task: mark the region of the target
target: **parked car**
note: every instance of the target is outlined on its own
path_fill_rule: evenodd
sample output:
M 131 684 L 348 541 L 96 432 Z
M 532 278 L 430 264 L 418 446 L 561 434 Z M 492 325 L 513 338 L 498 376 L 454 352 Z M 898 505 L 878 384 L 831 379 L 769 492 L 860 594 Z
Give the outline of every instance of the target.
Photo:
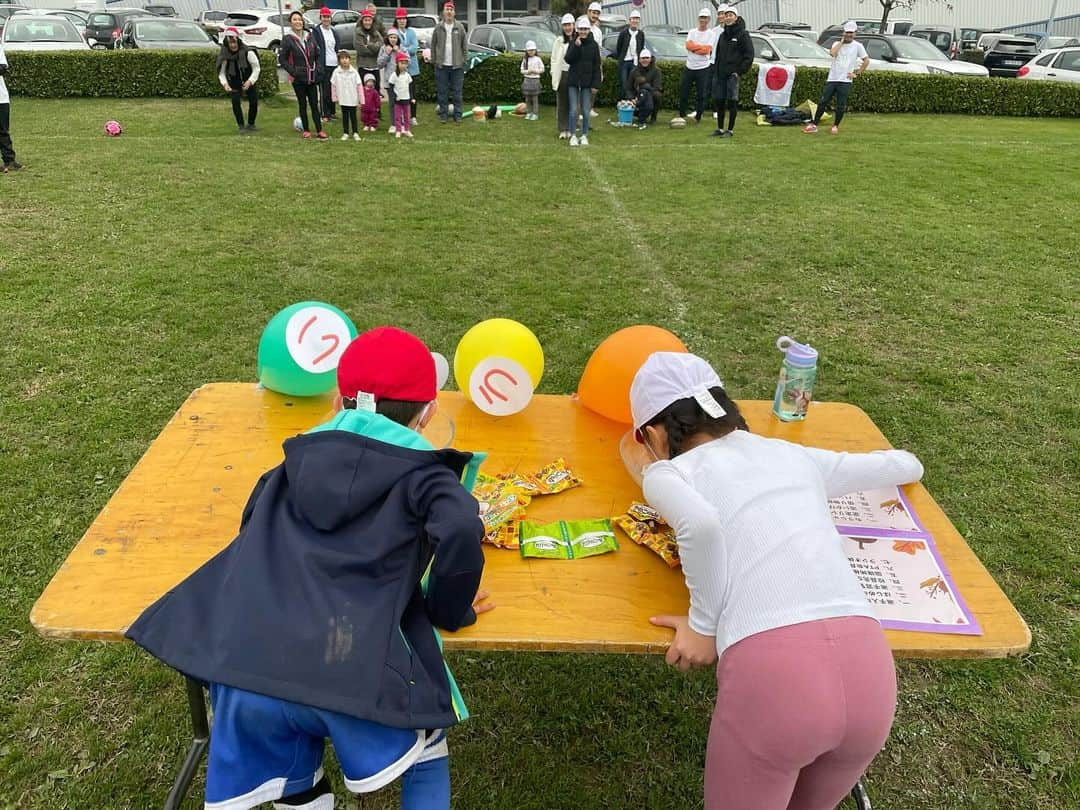
M 936 48 L 926 40 L 910 36 L 892 36 L 873 34 L 857 36 L 857 41 L 862 43 L 871 59 L 871 69 L 875 69 L 874 61 L 887 63 L 891 70 L 904 69 L 900 66 L 915 66 L 928 73 L 942 75 L 959 75 L 985 77 L 989 75 L 987 69 L 982 66 L 960 60 L 950 60 Z M 833 37 L 824 47 L 829 48 L 839 37 Z
M 195 22 L 205 31 L 212 40 L 217 41 L 224 21 L 228 16 L 228 11 L 210 10 L 208 11 L 203 11 L 195 18 Z
M 960 49 L 961 51 L 976 49 L 979 45 L 979 41 L 982 36 L 989 33 L 1000 33 L 995 29 L 989 29 L 965 27 L 960 27 L 961 38 Z
M 20 15 L 11 15 L 4 27 L 0 40 L 0 46 L 7 52 L 90 50 L 80 31 L 69 20 L 57 15 Z
M 951 59 L 955 59 L 961 50 L 962 36 L 960 29 L 949 26 L 939 25 L 923 25 L 914 27 L 909 31 L 909 35 L 926 40 Z
M 355 48 L 355 28 L 360 19 L 360 13 L 349 9 L 332 9 L 331 26 L 335 33 L 339 49 L 351 50 Z M 320 8 L 314 8 L 304 12 L 305 28 L 312 29 L 320 24 Z
M 857 19 L 853 20 L 858 27 L 857 34 L 859 38 L 867 34 L 906 35 L 914 25 L 912 20 L 908 19 L 890 17 L 883 32 L 881 30 L 881 19 Z M 838 38 L 842 35 L 844 22 L 827 27 L 818 38 L 818 44 L 829 47 L 824 40 Z
M 90 13 L 76 10 L 64 9 L 26 9 L 17 11 L 11 16 L 22 15 L 53 15 L 60 16 L 70 21 L 78 30 L 84 31 L 89 14 Z
M 159 4 L 152 4 L 145 6 L 145 11 L 149 14 L 154 16 L 170 18 L 175 18 L 179 16 L 175 8 L 171 5 Z
M 782 63 L 797 66 L 828 68 L 832 65 L 832 57 L 826 49 L 797 34 L 774 31 L 764 31 L 760 30 L 749 33 L 754 47 L 755 57 L 754 62 L 758 64 Z
M 1080 38 L 1068 36 L 1048 36 L 1042 44 L 1044 50 L 1057 50 L 1063 48 L 1080 47 Z
M 770 32 L 793 33 L 816 43 L 819 36 L 819 32 L 812 29 L 810 25 L 806 23 L 767 22 L 761 24 L 758 29 L 759 31 Z
M 554 42 L 554 34 L 544 29 L 502 23 L 496 24 L 476 25 L 468 34 L 467 49 L 474 51 L 490 51 L 500 53 L 524 53 L 526 41 L 535 41 L 538 53 L 551 53 Z
M 653 29 L 645 30 L 645 39 L 646 45 L 656 60 L 685 61 L 688 55 L 685 49 L 686 36 L 657 31 Z M 602 57 L 606 58 L 614 55 L 620 32 L 611 32 L 604 37 L 601 44 Z
M 428 14 L 409 14 L 407 18 L 408 23 L 408 27 L 414 29 L 420 48 L 425 48 L 429 47 L 432 34 L 440 19 L 437 16 Z
M 984 48 L 983 64 L 991 76 L 1015 77 L 1021 67 L 1039 55 L 1038 45 L 1034 39 L 1026 37 L 1000 33 L 991 35 L 984 35 L 980 40 L 980 47 Z
M 30 11 L 26 6 L 15 4 L 0 4 L 0 31 L 1 33 L 9 17 L 18 12 Z
M 1018 78 L 1028 80 L 1044 80 L 1080 83 L 1080 46 L 1049 51 L 1032 60 L 1020 68 L 1017 74 Z
M 112 8 L 105 11 L 93 11 L 88 15 L 85 33 L 85 39 L 90 46 L 96 49 L 112 49 L 117 48 L 124 22 L 133 17 L 146 16 L 146 12 L 142 9 L 132 8 Z
M 231 12 L 222 23 L 221 28 L 235 27 L 239 30 L 241 38 L 247 46 L 258 49 L 266 49 L 276 52 L 280 45 L 283 28 L 286 33 L 289 29 L 288 14 L 279 15 L 274 9 L 252 9 Z
M 131 18 L 124 25 L 121 36 L 121 47 L 128 49 L 208 49 L 217 50 L 218 46 L 214 43 L 201 27 L 195 23 L 182 20 L 148 16 L 140 18 Z
M 561 33 L 561 25 L 559 16 L 549 14 L 547 15 L 527 15 L 512 17 L 502 17 L 491 20 L 491 23 L 513 24 L 549 30 L 552 34 L 557 35 Z

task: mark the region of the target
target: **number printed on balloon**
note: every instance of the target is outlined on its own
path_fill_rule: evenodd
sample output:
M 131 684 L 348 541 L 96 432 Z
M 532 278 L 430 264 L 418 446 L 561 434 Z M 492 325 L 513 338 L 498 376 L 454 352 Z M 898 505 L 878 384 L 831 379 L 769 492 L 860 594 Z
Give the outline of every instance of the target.
M 289 318 L 285 332 L 287 348 L 291 357 L 301 369 L 313 373 L 320 373 L 335 369 L 341 356 L 351 339 L 350 327 L 336 312 L 322 307 L 313 306 L 300 309 Z
M 469 387 L 470 399 L 483 411 L 491 415 L 504 416 L 516 413 L 524 409 L 531 399 L 535 390 L 530 375 L 521 364 L 509 358 L 494 356 L 483 359 L 470 374 Z

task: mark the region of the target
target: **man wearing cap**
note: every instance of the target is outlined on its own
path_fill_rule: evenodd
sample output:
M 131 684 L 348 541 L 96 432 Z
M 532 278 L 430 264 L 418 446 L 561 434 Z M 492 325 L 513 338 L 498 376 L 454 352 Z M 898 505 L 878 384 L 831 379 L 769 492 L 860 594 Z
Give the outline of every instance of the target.
M 470 490 L 480 461 L 470 453 L 436 449 L 420 434 L 437 410 L 436 360 L 418 337 L 392 327 L 380 327 L 360 335 L 342 352 L 337 371 L 340 409 L 329 421 L 284 442 L 284 461 L 260 477 L 243 511 L 238 535 L 227 547 L 145 611 L 130 628 L 127 636 L 172 667 L 208 685 L 214 712 L 206 782 L 206 806 L 242 809 L 286 799 L 279 807 L 334 808 L 333 793 L 321 769 L 325 738 L 331 738 L 348 790 L 358 793 L 375 791 L 402 777 L 402 807 L 444 808 L 451 806 L 446 729 L 469 716 L 443 655 L 436 627 L 453 631 L 470 624 L 491 605 L 480 604 L 484 528 Z
M 328 121 L 335 118 L 335 106 L 332 96 L 330 81 L 333 72 L 337 66 L 338 39 L 331 25 L 332 13 L 331 8 L 323 6 L 320 10 L 320 24 L 315 29 L 313 33 L 318 50 L 318 75 L 323 121 Z
M 592 38 L 600 49 L 603 39 L 603 32 L 599 24 L 599 19 L 602 13 L 602 5 L 598 2 L 593 1 L 588 7 L 586 15 L 589 20 Z M 595 108 L 599 87 L 593 89 L 592 94 L 592 101 L 589 113 L 591 117 L 597 117 L 598 113 Z M 600 83 L 603 84 L 603 58 L 600 59 Z
M 831 129 L 832 134 L 838 134 L 840 124 L 844 116 L 853 80 L 864 73 L 869 65 L 870 59 L 863 45 L 855 40 L 858 25 L 850 19 L 844 26 L 842 39 L 833 45 L 830 51 L 833 61 L 824 89 L 812 122 L 802 130 L 807 133 L 816 133 L 821 119 L 829 102 L 835 97 L 836 101 L 835 121 Z
M 437 100 L 437 113 L 441 124 L 448 120 L 448 104 L 451 94 L 454 106 L 453 119 L 456 124 L 462 120 L 463 106 L 462 96 L 466 53 L 466 33 L 463 26 L 455 20 L 455 5 L 448 0 L 444 5 L 442 21 L 434 27 L 429 46 L 435 69 Z
M 631 95 L 636 101 L 636 112 L 639 129 L 644 129 L 647 123 L 655 123 L 661 104 L 663 74 L 656 65 L 650 50 L 644 47 L 639 55 L 639 61 L 628 77 L 628 85 Z
M 9 130 L 10 123 L 10 99 L 4 77 L 8 70 L 8 63 L 1 46 L 0 48 L 0 161 L 0 173 L 7 173 L 11 171 L 16 171 L 23 168 L 22 164 L 17 161 Z
M 615 52 L 615 58 L 619 66 L 619 81 L 620 98 L 630 98 L 634 95 L 633 90 L 628 81 L 630 74 L 638 63 L 642 49 L 646 47 L 645 34 L 640 28 L 641 12 L 635 9 L 629 14 L 629 26 L 620 32 L 617 41 Z
M 749 70 L 755 55 L 752 41 L 744 23 L 733 6 L 723 7 L 722 20 L 723 28 L 718 35 L 713 56 L 714 61 L 712 85 L 717 114 L 717 129 L 711 134 L 721 137 L 732 138 L 736 118 L 739 93 L 739 78 Z M 725 110 L 729 119 L 728 126 L 724 126 Z
M 568 84 L 567 78 L 570 65 L 565 61 L 566 51 L 574 37 L 575 19 L 572 14 L 565 13 L 560 20 L 562 33 L 555 38 L 550 59 L 550 65 L 552 88 L 556 92 L 557 122 L 558 139 L 569 139 L 570 135 Z
M 697 28 L 688 31 L 685 47 L 688 54 L 680 84 L 679 117 L 686 119 L 690 87 L 694 86 L 696 94 L 695 123 L 699 123 L 704 112 L 713 53 L 717 33 L 708 27 L 712 16 L 708 8 L 702 8 L 698 15 Z

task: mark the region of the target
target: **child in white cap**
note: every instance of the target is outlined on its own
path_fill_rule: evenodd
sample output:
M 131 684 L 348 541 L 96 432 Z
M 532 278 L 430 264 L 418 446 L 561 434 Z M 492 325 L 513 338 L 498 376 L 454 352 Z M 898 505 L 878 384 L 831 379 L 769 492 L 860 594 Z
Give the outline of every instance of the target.
M 576 21 L 576 35 L 568 46 L 565 59 L 569 66 L 566 78 L 568 86 L 570 139 L 570 147 L 587 146 L 590 127 L 589 115 L 592 105 L 593 91 L 599 88 L 602 80 L 600 69 L 601 59 L 598 43 L 593 39 L 589 19 L 583 15 Z M 576 133 L 579 113 L 581 117 L 581 133 L 580 140 Z
M 526 120 L 538 120 L 540 85 L 540 77 L 544 71 L 544 65 L 537 53 L 536 43 L 530 40 L 525 43 L 525 53 L 520 66 L 520 71 L 523 77 L 521 89 L 526 105 Z
M 845 555 L 826 500 L 855 491 L 919 481 L 924 470 L 915 455 L 897 450 L 842 454 L 752 434 L 713 368 L 704 359 L 685 353 L 653 353 L 636 374 L 630 393 L 635 435 L 655 461 L 643 469 L 644 496 L 675 530 L 690 602 L 688 616 L 657 616 L 650 621 L 676 630 L 666 661 L 682 670 L 717 663 L 718 692 L 708 740 L 704 784 L 706 808 L 833 808 L 850 791 L 888 737 L 895 711 L 896 684 L 892 653 Z
M 869 65 L 869 57 L 863 45 L 855 40 L 858 25 L 852 19 L 844 23 L 842 39 L 835 43 L 830 50 L 833 61 L 824 89 L 812 122 L 802 130 L 807 133 L 816 133 L 821 119 L 830 101 L 835 97 L 836 107 L 834 124 L 831 129 L 831 134 L 838 135 L 840 124 L 844 116 L 853 80 L 864 73 Z

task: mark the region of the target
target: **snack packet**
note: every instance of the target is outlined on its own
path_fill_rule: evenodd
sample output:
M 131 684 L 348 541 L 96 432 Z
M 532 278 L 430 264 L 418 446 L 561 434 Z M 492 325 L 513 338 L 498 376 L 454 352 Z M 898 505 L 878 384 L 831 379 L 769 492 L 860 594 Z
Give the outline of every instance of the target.
M 519 521 L 514 521 L 508 522 L 488 531 L 482 541 L 493 545 L 498 548 L 513 549 L 518 549 L 520 545 L 519 538 Z
M 592 556 L 618 550 L 618 543 L 610 523 L 606 518 L 574 521 L 558 521 L 550 524 L 540 525 L 530 521 L 521 521 L 519 528 L 520 552 L 522 557 L 530 557 L 556 559 L 573 559 Z
M 655 553 L 670 567 L 675 568 L 681 564 L 674 530 L 665 524 L 658 512 L 645 504 L 635 502 L 628 509 L 626 514 L 613 518 L 613 522 L 634 542 L 647 548 Z
M 537 494 L 556 494 L 581 484 L 581 480 L 574 475 L 563 458 L 559 458 L 543 467 L 536 473 L 527 477 L 537 485 Z

